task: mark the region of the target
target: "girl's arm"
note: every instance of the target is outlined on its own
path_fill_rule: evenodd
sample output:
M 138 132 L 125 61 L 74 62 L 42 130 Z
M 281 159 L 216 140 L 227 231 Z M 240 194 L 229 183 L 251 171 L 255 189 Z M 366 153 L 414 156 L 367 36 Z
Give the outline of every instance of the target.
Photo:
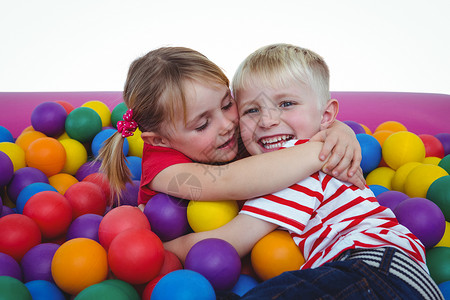
M 164 243 L 164 247 L 175 254 L 184 264 L 186 256 L 190 249 L 198 242 L 207 238 L 217 238 L 222 239 L 228 242 L 237 250 L 238 254 L 242 257 L 249 253 L 257 241 L 278 227 L 277 225 L 243 214 L 239 214 L 232 220 L 223 226 L 213 230 L 188 234 L 168 242 Z

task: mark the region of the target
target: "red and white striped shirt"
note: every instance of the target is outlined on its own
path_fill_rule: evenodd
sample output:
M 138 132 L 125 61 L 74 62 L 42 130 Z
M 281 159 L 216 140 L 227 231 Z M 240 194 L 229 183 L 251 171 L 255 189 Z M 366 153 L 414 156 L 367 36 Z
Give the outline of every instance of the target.
M 405 227 L 399 224 L 391 210 L 379 205 L 372 191 L 368 188 L 361 190 L 355 186 L 338 180 L 322 172 L 318 172 L 304 180 L 276 193 L 247 201 L 240 212 L 278 225 L 289 231 L 294 241 L 299 247 L 305 259 L 305 263 L 299 269 L 313 268 L 318 267 L 336 258 L 346 250 L 356 248 L 371 248 L 391 246 L 402 250 L 415 260 L 426 270 L 425 257 L 425 249 L 421 242 Z M 294 141 L 290 140 L 284 147 L 289 147 L 306 142 L 306 140 Z

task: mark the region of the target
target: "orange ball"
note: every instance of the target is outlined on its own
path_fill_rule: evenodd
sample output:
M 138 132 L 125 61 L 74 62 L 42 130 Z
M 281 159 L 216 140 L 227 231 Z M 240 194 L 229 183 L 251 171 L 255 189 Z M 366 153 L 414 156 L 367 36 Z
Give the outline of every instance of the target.
M 399 122 L 395 121 L 388 121 L 381 123 L 375 130 L 375 132 L 383 130 L 388 130 L 394 132 L 403 131 L 407 131 L 407 130 L 406 126 L 405 126 Z
M 371 130 L 365 125 L 364 124 L 360 124 L 363 128 L 364 129 L 366 134 L 372 135 L 373 134 Z
M 25 159 L 28 166 L 36 168 L 42 171 L 45 175 L 50 176 L 54 175 L 60 172 L 63 168 L 65 164 L 66 160 L 66 153 L 64 148 L 60 142 L 53 138 L 49 137 L 40 138 L 31 143 L 25 153 Z
M 107 252 L 99 243 L 91 239 L 85 238 L 76 238 L 66 242 L 60 246 L 54 255 L 51 266 L 51 270 L 54 281 L 58 287 L 67 293 L 75 295 L 91 285 L 104 281 L 107 277 L 108 271 Z
M 251 262 L 254 270 L 259 277 L 263 280 L 267 280 L 280 274 L 286 271 L 290 271 L 297 270 L 304 264 L 305 260 L 300 250 L 288 232 L 279 230 L 275 230 L 258 241 L 253 248 L 251 254 Z
M 385 130 L 381 130 L 373 133 L 373 136 L 377 139 L 381 146 L 383 146 L 384 143 L 387 138 L 394 133 L 393 131 Z
M 47 137 L 44 133 L 37 131 L 32 130 L 23 133 L 16 139 L 15 143 L 18 145 L 25 151 L 27 150 L 29 145 L 34 141 L 39 138 Z
M 71 186 L 76 183 L 79 182 L 75 177 L 69 174 L 65 173 L 58 173 L 48 178 L 49 182 L 49 184 L 55 188 L 60 194 L 64 195 L 65 191 Z

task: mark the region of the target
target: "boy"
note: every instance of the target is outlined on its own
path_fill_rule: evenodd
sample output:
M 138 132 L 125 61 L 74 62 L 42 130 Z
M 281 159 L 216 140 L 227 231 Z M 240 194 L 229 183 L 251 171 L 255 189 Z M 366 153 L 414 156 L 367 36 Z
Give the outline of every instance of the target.
M 233 245 L 241 256 L 247 254 L 258 240 L 277 227 L 288 230 L 304 255 L 305 263 L 299 271 L 287 272 L 263 283 L 245 295 L 243 299 L 259 299 L 275 296 L 279 299 L 313 299 L 327 296 L 350 299 L 374 298 L 401 299 L 443 299 L 442 295 L 428 273 L 425 263 L 425 249 L 418 239 L 408 230 L 398 223 L 391 211 L 379 205 L 370 189 L 361 190 L 323 173 L 319 172 L 289 188 L 271 195 L 247 201 L 238 216 L 227 224 L 213 231 L 190 234 L 165 244 L 167 249 L 175 253 L 183 260 L 189 250 L 197 241 L 212 237 L 224 239 Z M 247 150 L 252 155 L 273 151 L 299 143 L 305 142 L 321 129 L 327 128 L 335 120 L 338 110 L 338 102 L 334 98 L 330 100 L 328 67 L 320 56 L 311 51 L 291 45 L 278 44 L 264 47 L 251 54 L 239 67 L 233 80 L 233 88 L 239 109 L 241 136 Z

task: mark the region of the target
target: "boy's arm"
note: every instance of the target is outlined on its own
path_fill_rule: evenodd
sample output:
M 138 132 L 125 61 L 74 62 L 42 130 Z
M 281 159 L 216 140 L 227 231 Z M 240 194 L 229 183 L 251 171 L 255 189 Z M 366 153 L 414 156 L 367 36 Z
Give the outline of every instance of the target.
M 249 253 L 257 241 L 278 227 L 277 225 L 244 214 L 240 214 L 226 224 L 214 230 L 188 234 L 168 242 L 164 243 L 164 247 L 178 256 L 178 257 L 184 264 L 186 256 L 190 249 L 198 242 L 204 239 L 211 238 L 217 238 L 222 239 L 228 242 L 237 250 L 238 254 L 242 257 Z

